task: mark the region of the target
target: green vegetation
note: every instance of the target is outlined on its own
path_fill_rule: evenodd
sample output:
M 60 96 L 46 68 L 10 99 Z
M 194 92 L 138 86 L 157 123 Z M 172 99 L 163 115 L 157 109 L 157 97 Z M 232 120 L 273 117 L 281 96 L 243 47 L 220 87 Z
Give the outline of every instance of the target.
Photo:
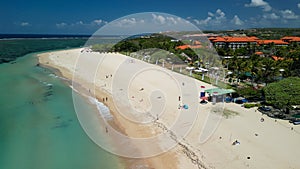
M 91 49 L 96 52 L 106 52 L 110 51 L 114 44 L 109 44 L 111 43 L 107 44 L 97 44 L 93 45 Z
M 16 39 L 4 40 L 0 40 L 0 64 L 4 62 L 9 62 L 14 60 L 18 57 L 24 56 L 25 55 L 29 53 L 47 50 L 62 49 L 77 47 L 83 46 L 88 38 L 59 38 L 57 39 Z
M 280 109 L 285 110 L 285 113 L 289 113 L 289 111 L 292 107 L 294 105 L 299 105 L 300 103 L 300 78 L 296 77 L 290 77 L 277 82 L 275 82 L 270 84 L 263 89 L 266 100 L 266 102 Z
M 238 58 L 238 56 L 235 52 L 232 59 L 223 59 L 223 65 L 226 65 L 229 71 L 233 72 L 233 76 L 242 80 L 249 79 L 253 85 L 253 83 L 264 83 L 268 84 L 269 83 L 274 82 L 282 78 L 292 76 L 300 76 L 299 71 L 300 73 L 300 45 L 296 44 L 284 47 L 276 46 L 271 44 L 261 47 L 256 47 L 255 51 L 264 51 L 264 53 L 268 53 L 266 57 L 261 57 L 254 54 L 250 55 L 250 58 Z M 280 57 L 280 60 L 275 60 L 268 56 L 272 56 L 274 55 Z
M 197 56 L 194 51 L 189 48 L 182 50 L 175 47 L 185 44 L 183 42 L 179 41 L 172 41 L 173 38 L 160 34 L 153 34 L 151 35 L 132 38 L 128 38 L 121 41 L 115 45 L 114 45 L 110 51 L 115 52 L 127 53 L 131 53 L 143 50 L 150 49 L 159 49 L 167 51 L 170 53 L 172 53 L 178 57 L 182 60 L 184 60 L 187 59 L 180 54 L 184 53 L 194 61 L 197 60 Z
M 185 45 L 193 45 L 194 39 L 187 39 L 183 38 L 179 41 L 163 34 L 152 34 L 148 35 L 125 39 L 112 46 L 110 45 L 94 45 L 92 49 L 95 51 L 100 51 L 119 52 L 148 62 L 154 64 L 156 63 L 162 65 L 166 68 L 185 74 L 190 74 L 189 70 L 185 70 L 186 65 L 205 68 L 218 67 L 224 66 L 226 72 L 233 72 L 224 77 L 230 79 L 229 83 L 218 81 L 218 87 L 231 88 L 237 91 L 236 96 L 242 96 L 251 101 L 264 101 L 264 93 L 267 100 L 267 104 L 270 104 L 281 109 L 285 109 L 286 113 L 290 109 L 292 105 L 300 104 L 299 99 L 290 98 L 297 92 L 287 94 L 281 91 L 280 87 L 274 87 L 273 84 L 282 83 L 286 80 L 291 79 L 288 77 L 296 76 L 300 77 L 300 44 L 294 43 L 287 46 L 278 46 L 271 44 L 260 46 L 249 44 L 245 47 L 234 50 L 229 48 L 217 48 L 216 51 L 208 47 L 208 43 L 201 41 L 202 48 L 193 48 L 179 49 L 178 46 Z M 284 36 L 295 36 L 300 35 L 300 29 L 252 29 L 250 30 L 222 31 L 213 32 L 209 30 L 209 33 L 216 33 L 228 36 L 239 34 L 244 34 L 248 36 L 256 36 L 262 39 L 278 39 Z M 202 80 L 202 72 L 193 72 L 192 76 L 198 80 Z M 215 83 L 215 79 L 211 79 L 207 76 L 204 76 L 204 81 L 213 84 Z M 293 82 L 290 91 L 300 91 L 300 89 L 294 87 L 298 84 Z M 245 108 L 260 106 L 260 104 L 256 104 L 246 103 Z M 221 64 L 219 55 L 224 56 L 231 56 L 231 58 L 223 58 Z M 259 56 L 254 53 L 258 52 L 263 52 L 264 56 Z M 278 58 L 273 58 L 270 56 L 278 56 Z M 232 112 L 227 112 L 227 114 L 232 114 Z M 224 78 L 219 76 L 220 80 Z M 239 57 L 241 56 L 249 56 L 247 57 Z M 236 81 L 231 83 L 234 79 Z
M 184 70 L 187 65 L 190 66 L 206 68 L 209 67 L 221 67 L 222 65 L 219 57 L 214 49 L 208 47 L 210 43 L 207 39 L 203 39 L 197 42 L 201 47 L 191 49 L 190 47 L 178 48 L 179 46 L 188 45 L 193 46 L 197 40 L 192 39 L 183 36 L 184 34 L 179 33 L 180 37 L 177 33 L 164 34 L 153 34 L 140 36 L 130 37 L 119 42 L 112 47 L 108 52 L 118 52 L 136 58 L 146 61 L 150 63 L 164 64 L 165 67 L 173 70 L 179 72 L 179 68 L 181 67 L 180 71 L 184 74 L 189 74 L 189 71 Z M 199 79 L 198 77 L 202 73 L 193 73 L 192 75 Z M 93 50 L 100 47 L 93 45 Z M 178 37 L 178 35 L 180 40 L 175 39 L 172 37 Z M 210 81 L 206 76 L 204 80 Z M 103 48 L 103 44 L 99 46 Z
M 209 84 L 215 84 L 215 79 L 212 79 L 207 76 L 204 76 L 204 80 L 202 80 L 202 73 L 195 73 L 191 76 L 200 81 L 201 81 L 205 82 Z M 221 81 L 218 81 L 218 85 L 217 85 L 218 87 L 226 89 L 230 89 L 231 87 L 227 84 Z
M 245 87 L 237 88 L 236 91 L 238 93 L 244 97 L 250 100 L 259 99 L 262 97 L 262 93 L 261 89 L 255 89 L 255 88 L 251 86 L 247 86 Z
M 245 108 L 249 108 L 258 107 L 262 105 L 258 103 L 245 103 L 244 106 Z

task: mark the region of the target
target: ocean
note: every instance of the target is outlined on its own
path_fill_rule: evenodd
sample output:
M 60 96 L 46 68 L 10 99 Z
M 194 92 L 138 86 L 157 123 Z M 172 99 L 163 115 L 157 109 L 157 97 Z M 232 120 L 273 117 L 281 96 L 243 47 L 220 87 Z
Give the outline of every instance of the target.
M 52 71 L 38 66 L 36 66 L 37 62 L 36 54 L 32 53 L 18 58 L 13 62 L 0 64 L 0 151 L 0 168 L 3 169 L 107 169 L 122 168 L 122 162 L 115 156 L 105 151 L 92 142 L 82 129 L 79 123 L 73 106 L 72 93 L 72 89 L 60 78 L 54 75 Z M 75 96 L 79 98 L 81 106 L 87 111 L 95 111 L 97 114 L 97 108 L 89 103 L 89 100 L 78 95 Z

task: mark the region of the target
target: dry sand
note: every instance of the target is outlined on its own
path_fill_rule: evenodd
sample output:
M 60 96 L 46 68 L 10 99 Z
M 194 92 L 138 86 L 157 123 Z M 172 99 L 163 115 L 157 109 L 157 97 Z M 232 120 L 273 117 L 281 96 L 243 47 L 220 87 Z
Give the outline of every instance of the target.
M 124 148 L 121 153 L 129 152 L 133 155 L 147 156 L 154 153 L 164 151 L 165 153 L 152 157 L 139 159 L 129 158 L 122 158 L 128 168 L 136 168 L 143 166 L 150 168 L 186 168 L 190 169 L 197 168 L 235 169 L 246 168 L 270 168 L 274 169 L 291 168 L 300 168 L 299 152 L 300 140 L 300 127 L 292 125 L 285 121 L 272 119 L 264 116 L 264 122 L 260 121 L 262 115 L 254 109 L 246 109 L 237 104 L 229 103 L 223 103 L 200 105 L 197 98 L 201 89 L 198 86 L 205 86 L 207 90 L 213 86 L 173 72 L 155 65 L 151 65 L 116 53 L 101 54 L 93 52 L 79 52 L 83 49 L 74 49 L 61 51 L 44 53 L 39 55 L 39 61 L 43 65 L 58 69 L 64 77 L 71 79 L 83 89 L 85 93 L 95 95 L 99 101 L 103 101 L 109 107 L 114 118 L 109 123 L 112 127 L 125 135 L 135 138 L 147 138 L 163 134 L 167 137 L 157 137 L 153 139 L 150 145 L 145 142 L 133 142 L 129 139 L 121 143 L 113 141 L 119 149 L 131 145 L 137 149 L 132 150 Z M 224 109 L 239 113 L 231 117 L 223 118 L 219 113 Z M 179 105 L 187 104 L 191 107 L 187 110 L 178 109 Z M 113 129 L 109 129 L 109 136 L 114 140 Z M 176 146 L 168 151 L 168 145 L 174 143 Z M 240 141 L 240 145 L 231 145 L 236 140 Z M 101 117 L 96 118 L 101 122 Z M 102 122 L 99 126 L 103 128 Z M 72 77 L 75 71 L 76 76 Z

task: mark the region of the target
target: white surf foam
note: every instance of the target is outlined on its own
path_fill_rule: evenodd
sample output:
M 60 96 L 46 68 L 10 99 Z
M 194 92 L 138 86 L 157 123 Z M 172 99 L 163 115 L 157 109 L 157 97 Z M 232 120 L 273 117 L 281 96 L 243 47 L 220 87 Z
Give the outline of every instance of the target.
M 96 105 L 99 112 L 102 117 L 107 120 L 112 120 L 113 118 L 112 114 L 110 112 L 109 108 L 103 104 L 104 103 L 98 101 L 98 99 L 94 98 L 89 96 L 89 98 L 88 96 L 90 102 Z

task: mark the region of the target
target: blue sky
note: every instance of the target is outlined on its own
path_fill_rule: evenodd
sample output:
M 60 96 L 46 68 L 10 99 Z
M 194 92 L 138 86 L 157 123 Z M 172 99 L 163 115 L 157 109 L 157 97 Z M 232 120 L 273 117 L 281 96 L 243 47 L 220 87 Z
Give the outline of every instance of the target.
M 300 0 L 220 0 L 208 0 L 204 1 L 198 0 L 153 0 L 149 1 L 141 0 L 133 0 L 129 1 L 121 0 L 110 0 L 106 1 L 94 0 L 85 1 L 79 0 L 67 0 L 63 1 L 57 0 L 29 0 L 25 1 L 19 0 L 2 0 L 0 3 L 0 33 L 47 33 L 51 34 L 55 33 L 62 34 L 91 34 L 104 25 L 116 19 L 130 14 L 144 12 L 160 12 L 172 14 L 187 20 L 199 27 L 202 30 L 212 30 L 235 29 L 266 27 L 295 27 L 300 28 Z

